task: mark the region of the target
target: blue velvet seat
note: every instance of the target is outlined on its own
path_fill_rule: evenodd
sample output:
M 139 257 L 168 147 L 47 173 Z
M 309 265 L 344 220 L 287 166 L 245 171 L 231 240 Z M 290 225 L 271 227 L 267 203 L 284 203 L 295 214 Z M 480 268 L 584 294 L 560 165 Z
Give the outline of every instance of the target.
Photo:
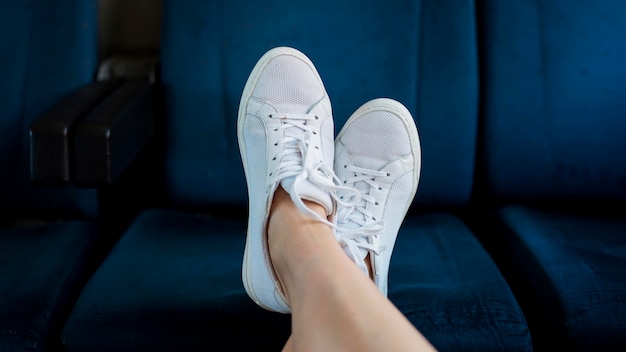
M 290 326 L 289 316 L 270 312 L 259 308 L 245 294 L 241 281 L 241 262 L 245 237 L 245 221 L 219 219 L 172 210 L 149 210 L 141 215 L 124 235 L 84 290 L 64 330 L 63 337 L 66 350 L 75 351 L 163 351 L 252 350 L 262 346 L 271 350 L 279 350 L 289 336 Z
M 165 0 L 164 11 L 161 76 L 166 98 L 165 187 L 169 201 L 167 209 L 153 209 L 142 214 L 131 226 L 85 288 L 63 331 L 65 351 L 104 350 L 128 351 L 281 348 L 290 334 L 289 316 L 267 312 L 253 304 L 244 291 L 240 275 L 245 236 L 247 193 L 236 137 L 236 112 L 243 87 L 252 67 L 265 51 L 277 46 L 294 46 L 309 56 L 316 65 L 330 95 L 337 129 L 364 101 L 385 95 L 404 102 L 414 115 L 421 134 L 423 154 L 422 182 L 411 214 L 401 230 L 390 270 L 389 297 L 440 350 L 530 350 L 530 339 L 525 319 L 507 284 L 485 250 L 462 221 L 450 213 L 467 205 L 472 187 L 477 126 L 477 70 L 474 7 L 473 1 L 359 1 L 355 0 L 303 2 L 278 0 L 260 2 L 234 1 Z
M 85 272 L 91 267 L 99 231 L 91 222 L 83 220 L 97 213 L 98 201 L 94 190 L 79 190 L 69 187 L 46 187 L 31 185 L 29 181 L 29 127 L 33 121 L 67 94 L 92 80 L 97 62 L 96 21 L 96 1 L 33 0 L 29 1 L 2 2 L 0 6 L 0 22 L 3 26 L 0 36 L 0 71 L 2 75 L 0 82 L 0 234 L 0 351 L 38 351 L 57 345 L 62 325 L 85 280 Z
M 479 15 L 482 28 L 480 39 L 484 110 L 480 171 L 484 178 L 481 182 L 491 201 L 505 206 L 496 212 L 489 242 L 528 319 L 536 350 L 621 350 L 626 343 L 626 219 L 623 209 L 626 198 L 626 163 L 623 156 L 626 149 L 626 47 L 623 42 L 626 31 L 626 4 L 613 1 L 493 1 L 483 1 Z

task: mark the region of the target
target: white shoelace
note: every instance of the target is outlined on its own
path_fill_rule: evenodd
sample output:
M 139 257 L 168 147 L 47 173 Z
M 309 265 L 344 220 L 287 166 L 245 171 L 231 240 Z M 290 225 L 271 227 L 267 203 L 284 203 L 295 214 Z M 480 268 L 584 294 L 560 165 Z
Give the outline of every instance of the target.
M 372 243 L 371 238 L 375 237 L 381 234 L 384 229 L 384 222 L 380 219 L 376 219 L 367 208 L 368 203 L 374 206 L 380 205 L 370 194 L 372 189 L 379 189 L 380 187 L 376 180 L 377 177 L 388 177 L 386 172 L 358 167 L 351 165 L 345 165 L 343 166 L 355 175 L 346 180 L 345 184 L 354 189 L 358 190 L 360 194 L 360 199 L 355 201 L 351 200 L 347 202 L 353 205 L 339 208 L 338 213 L 338 220 L 337 235 L 339 242 L 348 256 L 355 262 L 360 269 L 369 274 L 365 260 L 369 251 L 377 255 L 386 248 L 379 248 Z
M 301 199 L 299 189 L 303 182 L 308 181 L 322 191 L 329 193 L 336 203 L 347 206 L 350 204 L 338 198 L 336 191 L 352 192 L 356 197 L 360 197 L 357 191 L 340 185 L 341 183 L 330 166 L 319 156 L 321 146 L 312 144 L 313 135 L 318 133 L 306 123 L 310 121 L 320 118 L 313 114 L 290 114 L 272 114 L 269 118 L 281 119 L 281 126 L 275 130 L 285 130 L 284 150 L 273 158 L 282 160 L 277 169 L 271 176 L 270 187 L 289 177 L 294 177 L 291 189 L 287 190 L 292 200 L 301 211 L 324 223 L 336 228 L 334 224 L 308 208 Z

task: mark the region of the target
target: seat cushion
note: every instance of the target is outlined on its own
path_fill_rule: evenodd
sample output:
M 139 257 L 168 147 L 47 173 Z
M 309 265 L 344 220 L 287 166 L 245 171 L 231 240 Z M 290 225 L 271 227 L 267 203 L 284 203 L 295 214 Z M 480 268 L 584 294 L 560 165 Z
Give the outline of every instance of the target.
M 86 273 L 94 268 L 94 260 L 98 258 L 96 249 L 100 236 L 98 230 L 89 222 L 70 221 L 50 224 L 0 226 L 0 351 L 41 351 L 48 347 L 58 347 L 61 326 L 86 280 Z
M 466 226 L 456 218 L 443 213 L 409 217 L 404 223 L 397 240 L 390 269 L 389 298 L 438 350 L 445 351 L 529 351 L 532 345 L 525 318 L 505 280 L 490 257 Z
M 266 311 L 256 306 L 245 293 L 241 279 L 241 268 L 245 238 L 246 221 L 228 221 L 171 211 L 153 210 L 142 214 L 124 236 L 85 288 L 63 332 L 65 351 L 139 351 L 172 350 L 199 351 L 228 349 L 233 350 L 267 349 L 280 350 L 290 334 L 290 316 Z M 526 350 L 530 344 L 524 319 L 509 290 L 492 262 L 464 225 L 454 218 L 443 214 L 418 218 L 409 222 L 400 237 L 391 267 L 390 298 L 441 350 L 460 348 L 467 350 Z
M 576 214 L 562 214 L 511 206 L 499 211 L 497 218 L 501 229 L 493 235 L 500 237 L 500 260 L 528 318 L 532 334 L 538 348 L 545 350 L 612 350 L 626 346 L 626 221 L 624 217 L 595 216 Z
M 146 212 L 136 220 L 89 282 L 64 329 L 63 338 L 65 351 L 171 351 L 252 350 L 265 345 L 271 350 L 280 350 L 290 334 L 290 316 L 265 311 L 250 300 L 244 290 L 241 278 L 241 272 L 246 226 L 245 221 L 223 221 L 170 211 L 155 210 Z
M 424 166 L 417 203 L 428 205 L 464 204 L 468 200 L 472 185 L 477 124 L 477 72 L 475 26 L 473 1 L 427 0 L 416 1 L 338 0 L 304 1 L 280 0 L 259 1 L 237 0 L 206 1 L 202 0 L 164 0 L 161 74 L 164 85 L 167 129 L 166 189 L 173 202 L 187 206 L 245 205 L 247 201 L 246 185 L 236 138 L 237 109 L 246 80 L 257 60 L 268 50 L 277 46 L 292 46 L 304 52 L 315 64 L 328 91 L 333 108 L 336 132 L 360 105 L 373 98 L 391 97 L 406 105 L 416 120 L 421 136 Z

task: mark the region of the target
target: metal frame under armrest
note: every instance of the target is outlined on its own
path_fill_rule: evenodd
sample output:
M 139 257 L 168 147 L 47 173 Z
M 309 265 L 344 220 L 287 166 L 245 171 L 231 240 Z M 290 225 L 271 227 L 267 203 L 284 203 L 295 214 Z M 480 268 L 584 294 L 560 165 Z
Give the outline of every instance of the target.
M 32 182 L 50 184 L 68 184 L 71 179 L 73 141 L 72 132 L 78 122 L 121 83 L 116 80 L 97 82 L 84 86 L 68 95 L 40 117 L 30 126 L 30 178 Z
M 146 80 L 140 79 L 128 81 L 90 112 L 77 126 L 75 132 L 75 166 L 73 178 L 75 185 L 82 187 L 95 187 L 112 184 L 149 144 L 156 135 L 155 106 L 156 87 Z

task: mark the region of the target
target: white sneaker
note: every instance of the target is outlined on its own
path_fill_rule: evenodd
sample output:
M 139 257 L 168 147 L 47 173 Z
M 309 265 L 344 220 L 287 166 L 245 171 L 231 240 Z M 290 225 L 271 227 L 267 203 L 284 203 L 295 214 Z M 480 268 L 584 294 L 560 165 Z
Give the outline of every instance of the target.
M 337 208 L 334 196 L 336 178 L 332 169 L 334 154 L 334 129 L 330 101 L 319 75 L 311 61 L 302 53 L 292 48 L 280 47 L 268 51 L 258 62 L 250 74 L 241 98 L 238 116 L 238 140 L 248 188 L 249 208 L 247 236 L 242 269 L 242 280 L 247 293 L 259 306 L 271 311 L 290 313 L 290 308 L 282 292 L 269 257 L 266 232 L 270 207 L 276 189 L 280 185 L 286 190 L 300 210 L 324 222 L 329 222 L 306 207 L 302 199 L 310 200 L 321 204 L 329 217 L 333 218 Z
M 416 193 L 421 169 L 421 152 L 418 132 L 410 112 L 399 102 L 389 99 L 382 98 L 370 101 L 359 108 L 349 119 L 337 137 L 335 147 L 335 173 L 346 186 L 356 188 L 360 193 L 361 198 L 356 206 L 347 206 L 340 202 L 337 217 L 337 237 L 345 252 L 366 274 L 370 275 L 365 261 L 368 254 L 373 272 L 371 276 L 382 293 L 387 295 L 389 266 L 392 252 L 400 226 Z M 353 197 L 339 192 L 340 198 Z

